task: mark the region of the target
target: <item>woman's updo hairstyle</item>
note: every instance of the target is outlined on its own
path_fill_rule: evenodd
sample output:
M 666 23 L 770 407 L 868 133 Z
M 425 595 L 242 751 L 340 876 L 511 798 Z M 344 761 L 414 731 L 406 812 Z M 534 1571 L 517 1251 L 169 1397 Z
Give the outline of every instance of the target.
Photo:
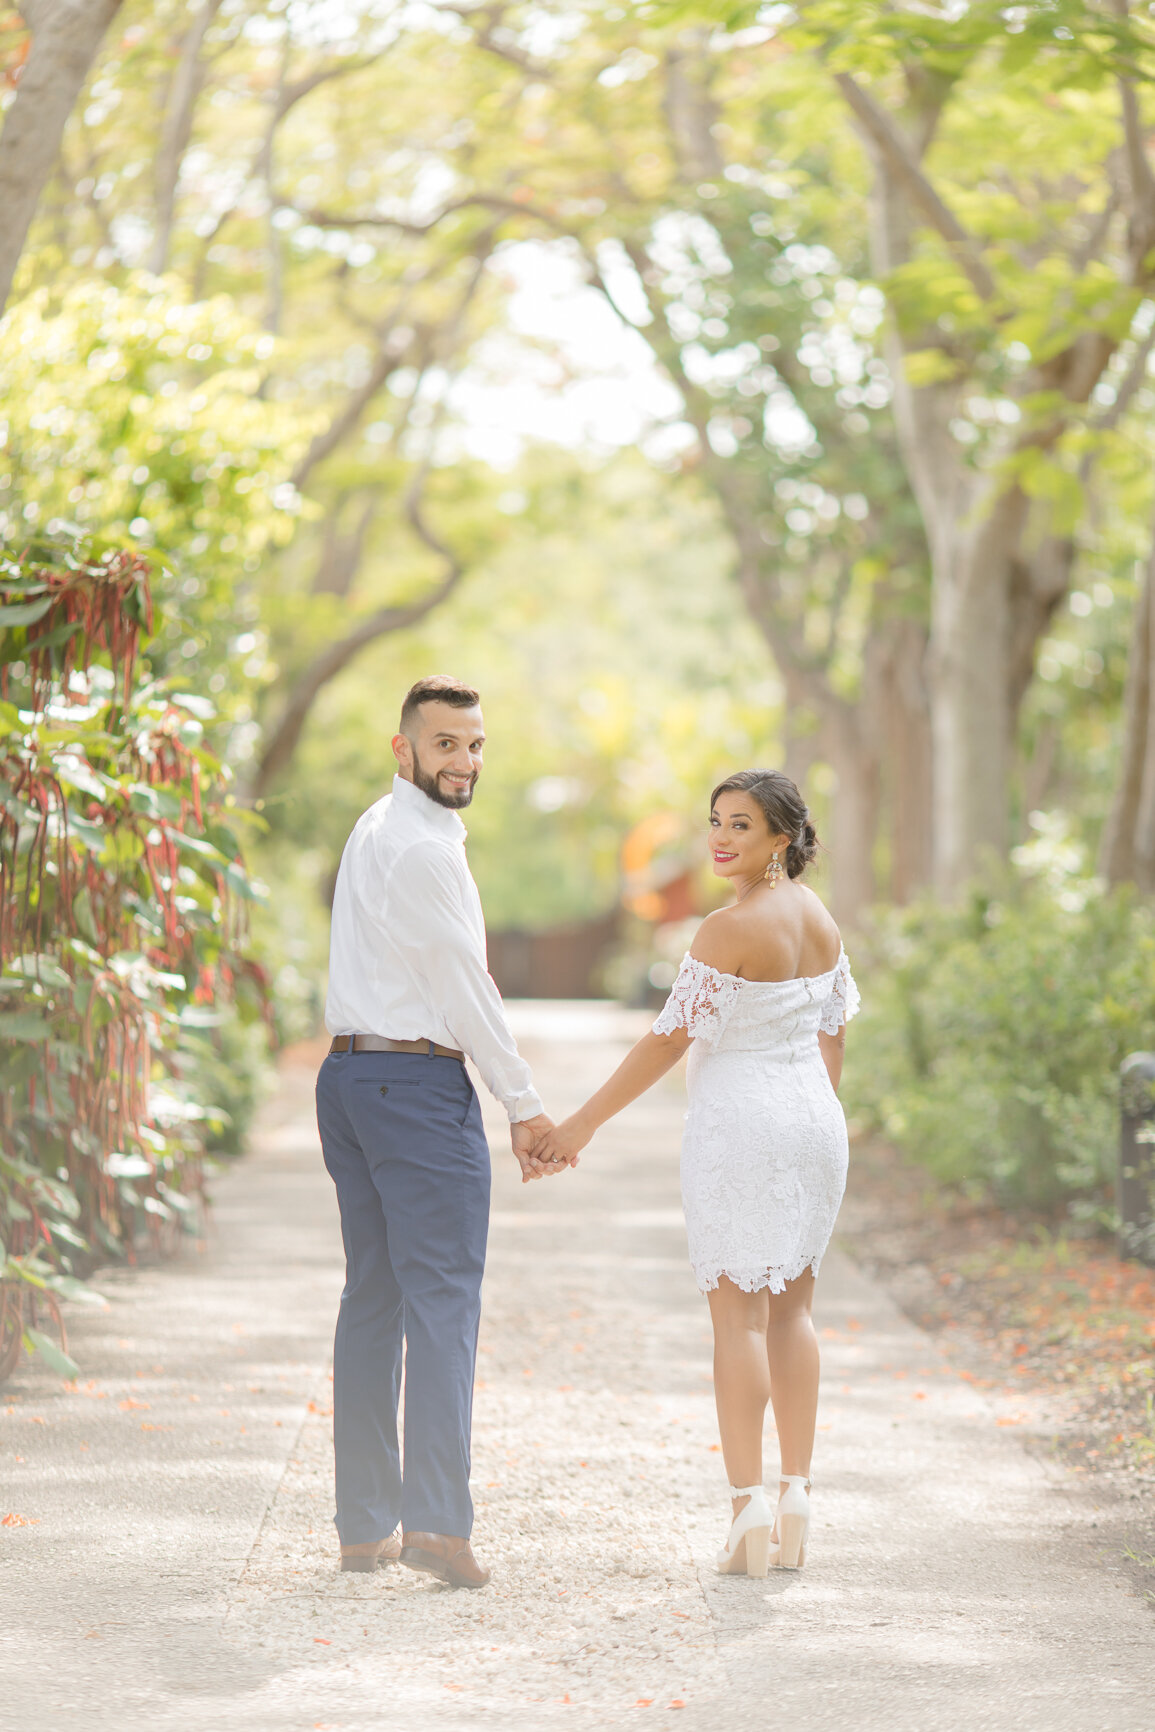
M 720 795 L 731 792 L 748 792 L 761 808 L 771 834 L 784 834 L 791 838 L 786 851 L 786 870 L 790 880 L 799 877 L 816 856 L 819 849 L 818 839 L 806 805 L 796 784 L 780 770 L 752 769 L 735 773 L 720 783 L 711 793 L 710 806 L 712 811 Z

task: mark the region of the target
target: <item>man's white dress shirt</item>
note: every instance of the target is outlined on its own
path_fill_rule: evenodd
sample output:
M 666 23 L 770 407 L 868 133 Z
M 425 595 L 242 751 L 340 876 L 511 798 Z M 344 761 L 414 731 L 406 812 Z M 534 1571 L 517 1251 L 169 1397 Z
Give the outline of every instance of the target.
M 465 858 L 465 827 L 456 811 L 440 805 L 398 774 L 392 792 L 363 813 L 346 844 L 336 882 L 332 915 L 329 983 L 325 1021 L 331 1035 L 366 1033 L 393 1039 L 426 1039 L 466 1051 L 513 1122 L 535 1116 L 544 1110 L 505 1019 L 501 998 L 487 968 L 485 928 L 480 899 Z

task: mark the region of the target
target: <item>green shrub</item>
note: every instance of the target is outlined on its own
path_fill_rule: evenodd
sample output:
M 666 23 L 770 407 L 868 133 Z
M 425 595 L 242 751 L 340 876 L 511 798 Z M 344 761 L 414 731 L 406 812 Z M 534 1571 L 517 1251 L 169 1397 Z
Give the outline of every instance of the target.
M 199 1221 L 205 1145 L 237 1132 L 251 1101 L 249 1047 L 267 1000 L 263 970 L 249 955 L 244 908 L 255 892 L 240 858 L 237 831 L 245 820 L 228 791 L 228 774 L 204 742 L 213 708 L 201 697 L 140 676 L 139 646 L 152 624 L 147 567 L 131 555 L 49 551 L 40 559 L 0 556 L 0 1380 L 25 1348 L 67 1375 L 75 1365 L 36 1324 L 51 1318 L 64 1338 L 59 1298 L 84 1298 L 82 1278 L 98 1260 L 167 1251 Z
M 885 1135 L 943 1182 L 1014 1208 L 1050 1213 L 1065 1206 L 1076 1218 L 1108 1218 L 1118 1135 L 1118 1070 L 1126 1053 L 1155 1045 L 1155 921 L 1151 909 L 1127 893 L 1055 893 L 1053 886 L 1020 881 L 996 895 L 976 891 L 964 908 L 921 906 L 887 915 L 856 949 L 865 1009 L 849 1040 L 845 1098 L 850 1113 Z

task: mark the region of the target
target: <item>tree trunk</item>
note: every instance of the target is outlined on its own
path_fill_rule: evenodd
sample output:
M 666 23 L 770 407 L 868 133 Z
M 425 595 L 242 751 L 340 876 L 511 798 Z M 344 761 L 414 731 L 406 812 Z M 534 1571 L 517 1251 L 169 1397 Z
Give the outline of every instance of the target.
M 777 651 L 764 623 L 755 615 L 756 620 L 783 680 L 786 701 L 782 727 L 782 769 L 805 794 L 806 778 L 814 761 L 822 755 L 822 714 L 812 702 L 807 683 L 794 673 L 789 663 Z
M 906 374 L 905 353 L 938 345 L 940 332 L 900 332 L 892 325 L 886 340 L 900 450 L 931 551 L 932 611 L 929 665 L 932 717 L 934 881 L 941 893 L 954 895 L 988 858 L 1004 858 L 1008 847 L 1010 783 L 1020 705 L 1033 675 L 1036 645 L 1068 588 L 1075 545 L 1032 520 L 1030 503 L 1020 489 L 976 472 L 950 429 L 964 388 L 959 378 L 916 388 Z M 949 88 L 947 81 L 911 90 L 911 102 L 899 125 L 845 74 L 838 81 L 860 124 L 874 170 L 871 215 L 871 252 L 875 274 L 883 281 L 911 258 L 915 233 L 925 223 L 937 229 L 981 296 L 989 298 L 993 288 L 985 261 L 922 173 L 921 162 Z M 1079 338 L 1038 372 L 1037 385 L 1084 403 L 1111 354 L 1109 342 Z
M 205 69 L 200 53 L 206 34 L 222 4 L 222 0 L 203 0 L 181 43 L 176 66 L 167 90 L 155 175 L 156 193 L 156 229 L 146 268 L 159 276 L 167 266 L 181 166 L 191 138 L 195 107 L 204 83 Z
M 945 894 L 955 894 L 988 858 L 1004 859 L 1008 844 L 1008 797 L 1016 716 L 1012 703 L 1010 655 L 1011 627 L 1008 602 L 1009 568 L 1021 536 L 1026 502 L 1016 489 L 999 496 L 970 534 L 956 523 L 952 547 L 935 549 L 930 662 L 932 673 L 931 708 L 934 757 L 934 858 L 936 887 Z
M 1155 535 L 1153 545 L 1133 619 L 1124 700 L 1124 735 L 1120 778 L 1101 846 L 1100 870 L 1112 886 L 1131 881 L 1149 893 L 1155 879 L 1155 708 L 1152 704 L 1152 665 L 1155 655 L 1155 604 L 1152 599 L 1155 582 Z
M 826 731 L 826 752 L 837 779 L 831 806 L 829 849 L 831 878 L 830 905 L 834 917 L 845 931 L 851 932 L 860 926 L 875 899 L 874 849 L 877 836 L 881 783 L 879 758 L 868 727 L 864 727 L 865 699 L 854 706 L 844 705 L 831 716 Z
M 17 265 L 41 194 L 52 173 L 59 154 L 64 129 L 110 23 L 122 0 L 26 0 L 21 9 L 33 33 L 32 46 L 0 137 L 0 314 L 10 293 Z
M 929 699 L 926 681 L 927 639 L 925 629 L 915 619 L 899 619 L 892 624 L 883 692 L 882 732 L 885 743 L 883 758 L 890 831 L 889 894 L 892 902 L 903 906 L 930 884 L 933 872 L 933 801 L 932 750 Z

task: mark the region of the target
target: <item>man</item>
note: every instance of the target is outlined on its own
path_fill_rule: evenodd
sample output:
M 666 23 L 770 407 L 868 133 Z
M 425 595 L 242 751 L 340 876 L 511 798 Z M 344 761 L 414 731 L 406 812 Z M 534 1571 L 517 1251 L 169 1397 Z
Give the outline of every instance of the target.
M 406 696 L 392 749 L 399 767 L 391 792 L 361 816 L 344 850 L 334 893 L 326 1027 L 334 1039 L 317 1081 L 318 1120 L 326 1166 L 336 1186 L 348 1269 L 335 1339 L 334 1410 L 337 1510 L 342 1569 L 369 1570 L 396 1559 L 455 1586 L 481 1588 L 490 1578 L 469 1547 L 473 1510 L 469 1489 L 471 1411 L 490 1192 L 489 1152 L 464 1056 L 471 1056 L 490 1090 L 506 1106 L 524 1182 L 553 1170 L 534 1158 L 533 1145 L 551 1125 L 507 1025 L 499 993 L 487 971 L 482 910 L 464 855 L 465 828 L 457 812 L 470 804 L 482 765 L 484 730 L 478 692 L 445 675 L 419 681 Z M 406 1347 L 403 1475 L 397 1430 L 403 1339 Z

